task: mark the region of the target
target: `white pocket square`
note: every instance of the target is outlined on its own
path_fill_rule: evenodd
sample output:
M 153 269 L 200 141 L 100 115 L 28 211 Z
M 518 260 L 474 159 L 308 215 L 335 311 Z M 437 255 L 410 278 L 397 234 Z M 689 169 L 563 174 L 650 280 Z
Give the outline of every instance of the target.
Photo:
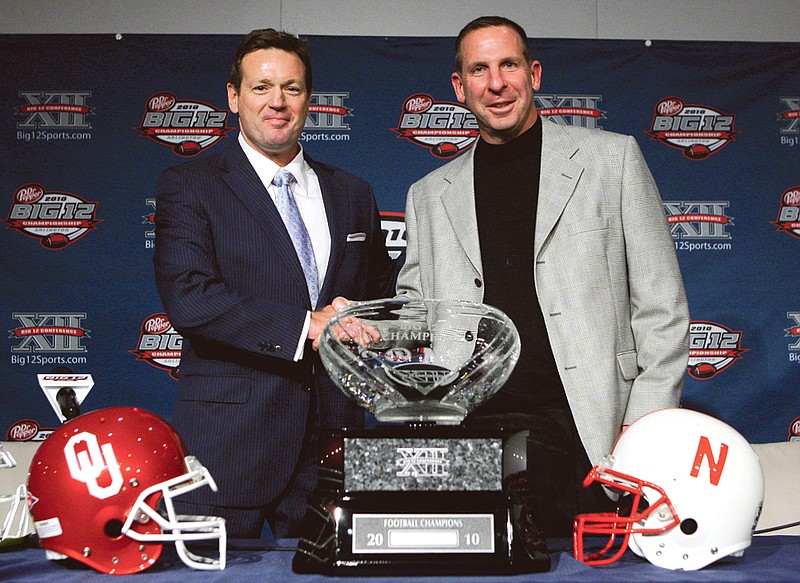
M 347 235 L 347 242 L 360 241 L 365 241 L 366 239 L 366 233 L 360 232 L 358 233 L 352 233 Z

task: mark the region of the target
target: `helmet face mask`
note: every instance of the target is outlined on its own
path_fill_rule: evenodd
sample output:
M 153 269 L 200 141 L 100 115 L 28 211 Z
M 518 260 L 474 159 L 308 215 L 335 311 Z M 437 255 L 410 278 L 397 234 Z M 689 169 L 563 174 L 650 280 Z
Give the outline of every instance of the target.
M 160 557 L 164 543 L 174 543 L 179 556 L 186 565 L 196 569 L 215 570 L 224 568 L 226 559 L 226 533 L 224 520 L 217 517 L 177 516 L 172 499 L 206 485 L 216 492 L 216 484 L 206 468 L 186 452 L 178 434 L 161 418 L 144 410 L 130 407 L 114 407 L 85 414 L 68 421 L 53 432 L 37 451 L 31 464 L 28 483 L 30 509 L 41 546 L 46 549 L 49 558 L 71 558 L 104 573 L 125 574 L 142 571 L 153 565 Z M 194 541 L 217 541 L 218 557 L 201 557 L 190 552 L 185 545 Z
M 620 503 L 628 503 L 631 509 L 614 513 L 591 513 L 576 516 L 573 533 L 575 558 L 589 565 L 605 565 L 617 561 L 628 548 L 655 565 L 669 569 L 692 570 L 699 569 L 724 557 L 741 555 L 750 542 L 763 500 L 764 489 L 763 474 L 757 457 L 746 440 L 731 427 L 712 417 L 691 410 L 667 409 L 646 415 L 629 427 L 618 439 L 611 454 L 591 470 L 584 481 L 584 487 L 600 482 L 608 492 L 619 495 Z M 603 536 L 607 541 L 600 551 L 590 552 L 584 538 L 588 536 Z
M 574 530 L 575 553 L 579 560 L 591 566 L 607 565 L 619 559 L 629 546 L 638 556 L 643 556 L 633 535 L 657 535 L 679 525 L 680 521 L 668 497 L 661 487 L 618 472 L 613 471 L 613 456 L 607 456 L 600 465 L 593 468 L 584 480 L 584 488 L 596 482 L 602 484 L 607 490 L 618 496 L 618 512 L 609 512 L 577 515 Z M 583 547 L 586 535 L 593 536 L 608 536 L 608 542 L 602 549 L 587 555 Z
M 0 494 L 0 516 L 3 520 L 0 530 L 0 548 L 19 544 L 28 534 L 30 522 L 30 515 L 27 508 L 27 489 L 25 484 L 19 484 L 13 494 Z M 5 451 L 0 444 L 0 470 L 13 468 L 17 466 L 16 461 L 10 452 Z
M 226 537 L 224 520 L 216 517 L 177 515 L 174 509 L 173 499 L 192 490 L 207 485 L 216 491 L 216 485 L 205 467 L 194 456 L 186 456 L 187 473 L 167 481 L 151 486 L 141 493 L 120 530 L 121 534 L 141 542 L 174 542 L 179 556 L 184 563 L 193 568 L 203 570 L 214 570 L 224 568 Z M 193 554 L 186 547 L 186 542 L 210 540 L 215 538 L 219 541 L 218 556 L 222 558 L 222 565 L 216 560 Z M 149 532 L 147 524 L 158 524 L 157 532 Z M 164 504 L 161 510 L 159 502 Z

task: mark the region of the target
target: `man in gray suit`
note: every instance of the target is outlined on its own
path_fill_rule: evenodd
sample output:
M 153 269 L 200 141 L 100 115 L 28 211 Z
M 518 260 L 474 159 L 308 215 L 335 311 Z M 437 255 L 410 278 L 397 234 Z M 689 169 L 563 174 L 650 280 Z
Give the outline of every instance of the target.
M 538 116 L 533 97 L 541 82 L 542 65 L 531 57 L 523 28 L 502 17 L 482 17 L 465 26 L 456 42 L 456 69 L 451 78 L 457 98 L 476 116 L 481 138 L 470 152 L 427 175 L 409 188 L 406 211 L 407 257 L 397 283 L 398 293 L 415 297 L 460 299 L 486 303 L 504 310 L 518 326 L 522 342 L 521 359 L 505 386 L 465 421 L 475 427 L 528 430 L 528 466 L 538 523 L 547 536 L 569 536 L 575 513 L 602 510 L 611 503 L 600 491 L 584 490 L 581 482 L 593 464 L 609 453 L 621 429 L 652 410 L 678 406 L 688 354 L 688 307 L 676 257 L 657 188 L 633 137 L 559 125 Z

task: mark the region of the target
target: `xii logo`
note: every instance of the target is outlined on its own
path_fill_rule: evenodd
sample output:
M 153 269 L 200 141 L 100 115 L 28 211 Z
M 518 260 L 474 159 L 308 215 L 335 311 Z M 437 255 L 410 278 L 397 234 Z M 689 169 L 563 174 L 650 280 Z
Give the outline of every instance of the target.
M 726 227 L 733 224 L 731 218 L 726 215 L 726 210 L 729 205 L 728 201 L 664 201 L 664 206 L 673 239 L 710 239 L 723 240 L 730 239 L 731 235 L 726 231 Z
M 602 99 L 602 95 L 570 95 L 536 94 L 536 101 L 539 114 L 547 117 L 560 125 L 602 129 L 597 120 L 604 117 L 604 112 L 598 109 L 598 104 Z
M 349 93 L 345 92 L 331 92 L 327 93 L 313 93 L 310 98 L 309 111 L 304 127 L 307 130 L 345 130 L 349 129 L 349 125 L 344 122 L 344 117 L 350 115 L 350 111 L 344 104 L 345 99 L 349 98 Z
M 20 91 L 19 95 L 28 103 L 19 108 L 19 113 L 27 117 L 16 125 L 18 129 L 83 129 L 92 128 L 87 118 L 91 111 L 87 104 L 87 99 L 92 96 L 90 91 Z
M 786 336 L 797 340 L 789 345 L 789 351 L 800 351 L 800 312 L 787 312 L 787 318 L 794 319 L 795 325 L 786 330 Z
M 781 135 L 796 134 L 800 133 L 800 97 L 781 97 L 780 99 L 789 109 L 778 114 L 778 120 L 785 123 L 780 129 Z
M 450 463 L 446 456 L 448 452 L 448 448 L 442 447 L 399 447 L 396 452 L 402 457 L 396 459 L 395 464 L 400 468 L 395 475 L 402 477 L 445 477 L 449 475 L 448 469 Z
M 86 352 L 87 350 L 82 344 L 82 339 L 88 336 L 89 331 L 81 327 L 81 322 L 87 318 L 87 313 L 58 314 L 48 313 L 15 313 L 11 315 L 22 325 L 11 332 L 12 338 L 19 339 L 19 343 L 11 349 L 13 353 L 47 352 Z

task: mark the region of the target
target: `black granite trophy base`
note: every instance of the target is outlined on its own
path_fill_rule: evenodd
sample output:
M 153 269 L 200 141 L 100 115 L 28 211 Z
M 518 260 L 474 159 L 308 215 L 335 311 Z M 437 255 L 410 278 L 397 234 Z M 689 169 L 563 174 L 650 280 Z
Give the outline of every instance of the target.
M 459 427 L 383 427 L 373 429 L 336 432 L 325 436 L 318 491 L 309 506 L 292 569 L 297 573 L 348 574 L 356 575 L 505 574 L 548 571 L 551 565 L 545 542 L 530 514 L 523 472 L 503 478 L 503 436 L 476 435 Z

